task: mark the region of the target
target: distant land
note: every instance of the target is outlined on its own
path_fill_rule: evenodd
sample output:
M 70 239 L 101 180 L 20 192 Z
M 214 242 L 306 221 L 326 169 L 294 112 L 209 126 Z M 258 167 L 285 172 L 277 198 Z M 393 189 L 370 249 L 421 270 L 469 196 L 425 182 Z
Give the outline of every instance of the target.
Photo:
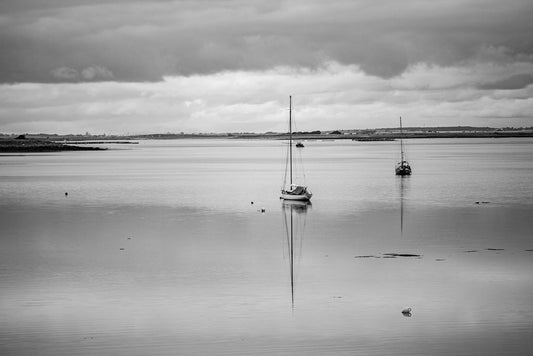
M 106 141 L 115 140 L 119 143 L 135 143 L 122 141 L 127 140 L 160 139 L 199 138 L 253 138 L 284 139 L 289 132 L 266 132 L 262 133 L 248 132 L 216 133 L 166 133 L 113 135 L 105 134 L 91 134 L 87 132 L 83 134 L 69 134 L 63 135 L 59 134 L 37 133 L 0 134 L 0 139 L 13 139 L 22 134 L 29 139 L 39 139 L 57 142 L 72 141 L 80 141 L 80 143 L 88 143 L 82 141 Z M 528 137 L 533 136 L 533 127 L 522 127 L 518 128 L 510 127 L 501 128 L 460 126 L 452 126 L 448 127 L 403 127 L 403 138 L 473 137 Z M 386 138 L 395 139 L 400 137 L 400 130 L 397 126 L 393 128 L 359 129 L 319 131 L 301 131 L 293 132 L 293 136 L 300 138 L 340 139 L 361 138 Z
M 0 152 L 42 152 L 72 150 L 104 150 L 102 148 L 86 146 L 92 144 L 136 144 L 136 140 L 204 138 L 273 139 L 288 139 L 288 132 L 271 132 L 259 133 L 245 132 L 223 133 L 164 133 L 129 135 L 120 135 L 92 134 L 88 133 L 82 134 L 69 134 L 65 135 L 41 133 L 35 134 L 26 133 L 22 134 L 0 134 Z M 387 141 L 402 138 L 410 139 L 419 138 L 464 138 L 487 137 L 533 137 L 533 127 L 527 127 L 515 128 L 511 127 L 501 128 L 461 126 L 452 126 L 450 127 L 405 127 L 402 132 L 397 128 L 387 128 L 319 131 L 301 131 L 293 132 L 293 139 L 301 140 L 351 139 L 357 141 Z
M 6 137 L 0 137 L 0 152 L 5 153 L 41 152 L 71 151 L 105 150 L 105 148 L 86 146 L 83 147 L 61 143 L 35 138 L 28 138 L 24 135 L 20 135 L 14 138 Z

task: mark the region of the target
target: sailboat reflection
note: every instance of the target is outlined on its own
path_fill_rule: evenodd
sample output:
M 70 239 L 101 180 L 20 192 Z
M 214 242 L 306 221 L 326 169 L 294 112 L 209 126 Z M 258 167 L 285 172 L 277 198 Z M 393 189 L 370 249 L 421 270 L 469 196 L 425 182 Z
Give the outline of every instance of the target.
M 298 260 L 301 257 L 303 240 L 306 222 L 306 217 L 308 210 L 312 205 L 309 201 L 289 201 L 285 200 L 282 204 L 283 218 L 286 238 L 287 254 L 289 260 L 290 270 L 291 300 L 292 307 L 294 310 L 294 296 L 295 274 L 294 268 L 295 264 L 295 254 L 296 252 Z
M 399 189 L 400 209 L 400 224 L 401 236 L 403 236 L 404 216 L 404 196 L 408 188 L 408 178 L 404 176 L 401 176 L 399 180 Z

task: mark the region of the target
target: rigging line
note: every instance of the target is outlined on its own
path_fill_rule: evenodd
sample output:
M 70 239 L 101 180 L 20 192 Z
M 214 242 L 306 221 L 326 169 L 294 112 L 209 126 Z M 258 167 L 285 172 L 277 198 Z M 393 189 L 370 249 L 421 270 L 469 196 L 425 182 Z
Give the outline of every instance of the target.
M 293 108 L 292 113 L 292 125 L 294 129 L 293 132 L 298 132 L 297 127 L 295 119 L 295 111 Z
M 287 173 L 287 169 L 289 162 L 289 152 L 290 151 L 286 150 L 286 156 L 285 163 L 284 174 L 283 183 L 281 189 L 284 189 L 286 187 Z
M 289 153 L 290 149 L 289 146 L 286 151 L 285 162 L 284 173 L 282 185 L 281 190 L 284 190 L 286 186 L 287 177 L 289 161 L 290 151 Z M 282 141 L 282 143 L 287 143 L 284 141 Z M 289 110 L 290 112 L 290 107 Z M 284 112 L 285 114 L 285 109 Z M 290 126 L 290 124 L 288 125 Z M 288 128 L 290 129 L 290 127 Z M 290 121 L 290 118 L 289 119 Z M 290 190 L 290 187 L 289 188 Z
M 305 177 L 305 172 L 303 166 L 302 150 L 298 150 L 299 166 L 299 170 L 301 171 L 303 182 L 302 182 L 305 186 L 306 175 Z M 293 132 L 298 132 L 297 126 L 295 118 L 295 111 L 293 108 L 292 113 L 292 123 L 294 128 Z

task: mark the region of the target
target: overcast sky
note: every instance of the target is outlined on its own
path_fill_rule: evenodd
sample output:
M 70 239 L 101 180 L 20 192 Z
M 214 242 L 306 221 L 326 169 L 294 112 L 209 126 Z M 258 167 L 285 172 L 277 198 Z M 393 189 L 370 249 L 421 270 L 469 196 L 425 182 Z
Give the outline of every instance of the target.
M 282 131 L 286 127 L 288 96 L 293 95 L 296 121 L 300 130 L 323 130 L 396 126 L 401 115 L 406 126 L 533 126 L 533 1 L 529 0 L 349 0 L 327 1 L 241 0 L 113 1 L 91 0 L 2 0 L 0 4 L 0 132 L 113 133 Z

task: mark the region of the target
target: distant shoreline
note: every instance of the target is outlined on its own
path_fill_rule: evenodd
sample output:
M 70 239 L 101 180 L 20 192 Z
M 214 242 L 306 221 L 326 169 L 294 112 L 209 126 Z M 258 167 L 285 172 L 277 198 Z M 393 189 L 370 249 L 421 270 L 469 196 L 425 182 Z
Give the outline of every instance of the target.
M 356 141 L 393 141 L 401 138 L 406 139 L 410 139 L 449 138 L 492 138 L 515 137 L 533 137 L 533 132 L 509 132 L 488 133 L 481 132 L 471 133 L 467 132 L 463 133 L 454 132 L 456 133 L 449 132 L 451 133 L 405 133 L 401 136 L 399 133 L 393 134 L 379 134 L 371 135 L 349 134 L 293 134 L 293 140 L 320 140 L 343 139 L 350 139 Z M 269 135 L 259 134 L 250 134 L 248 135 L 233 135 L 232 138 L 251 139 L 288 139 L 290 135 L 286 134 Z
M 106 150 L 105 148 L 86 146 L 83 147 L 54 142 L 46 140 L 34 139 L 0 139 L 0 153 L 12 153 L 35 152 L 47 152 L 70 151 L 85 151 Z
M 0 152 L 4 153 L 17 152 L 45 152 L 106 150 L 107 148 L 88 146 L 102 144 L 123 144 L 127 145 L 136 144 L 143 140 L 201 139 L 247 139 L 270 140 L 289 140 L 289 133 L 226 133 L 224 134 L 156 134 L 120 136 L 114 135 L 110 136 L 102 135 L 57 135 L 33 134 L 21 135 L 16 138 L 6 135 L 0 136 Z M 323 141 L 328 140 L 350 140 L 362 142 L 383 141 L 393 141 L 401 138 L 406 139 L 458 138 L 508 138 L 533 137 L 533 130 L 504 130 L 456 131 L 434 131 L 406 130 L 402 134 L 391 129 L 383 129 L 379 130 L 361 130 L 357 132 L 302 132 L 293 133 L 292 140 L 311 140 Z

